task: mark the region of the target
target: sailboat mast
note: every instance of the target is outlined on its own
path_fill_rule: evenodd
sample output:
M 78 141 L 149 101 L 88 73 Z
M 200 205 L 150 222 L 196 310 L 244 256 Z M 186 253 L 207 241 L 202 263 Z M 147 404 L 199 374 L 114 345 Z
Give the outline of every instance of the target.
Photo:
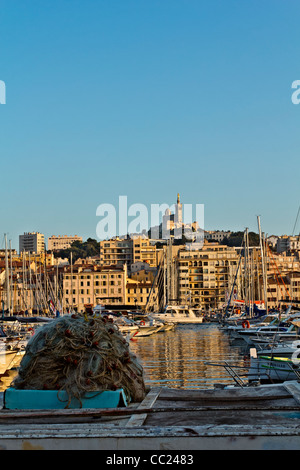
M 5 262 L 6 280 L 6 284 L 7 300 L 7 304 L 8 314 L 10 314 L 10 292 L 9 273 L 8 255 L 7 242 L 7 236 L 5 233 Z
M 73 256 L 71 251 L 71 259 L 70 257 L 71 263 L 71 310 L 73 313 Z
M 268 312 L 267 301 L 267 285 L 266 281 L 265 262 L 265 258 L 263 244 L 262 240 L 262 236 L 260 220 L 260 216 L 257 216 L 258 225 L 259 233 L 260 245 L 262 265 L 263 287 L 264 285 L 264 300 L 266 312 Z
M 9 241 L 10 253 L 10 279 L 11 283 L 10 286 L 11 294 L 10 298 L 11 304 L 11 312 L 13 316 L 14 308 L 14 292 L 13 277 L 12 260 L 12 249 L 11 240 Z

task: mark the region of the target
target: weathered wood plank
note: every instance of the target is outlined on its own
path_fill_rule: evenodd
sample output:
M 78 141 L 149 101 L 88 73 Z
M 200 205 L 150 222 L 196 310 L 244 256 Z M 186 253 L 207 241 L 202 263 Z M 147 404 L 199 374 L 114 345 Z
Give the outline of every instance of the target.
M 288 382 L 286 382 L 283 384 L 286 389 L 292 394 L 294 399 L 299 405 L 300 403 L 300 390 L 299 386 L 296 385 L 296 383 Z
M 289 413 L 286 409 L 280 413 L 278 409 L 276 413 L 270 410 L 237 410 L 228 409 L 226 410 L 206 410 L 205 412 L 202 410 L 187 410 L 176 413 L 172 410 L 168 412 L 152 413 L 148 413 L 145 425 L 154 427 L 169 426 L 181 426 L 190 427 L 204 425 L 218 426 L 223 425 L 246 425 L 273 424 L 276 422 L 277 425 L 284 424 L 295 421 L 295 410 Z
M 162 390 L 161 386 L 160 388 L 155 388 L 151 389 L 139 406 L 138 405 L 137 411 L 145 410 L 146 407 L 150 411 Z M 126 425 L 126 427 L 132 427 L 139 426 L 143 425 L 147 417 L 147 415 L 148 411 L 139 415 L 133 414 L 128 421 Z
M 275 387 L 273 386 L 269 388 L 260 386 L 256 387 L 235 388 L 220 390 L 186 390 L 178 389 L 180 390 L 172 389 L 163 389 L 159 396 L 159 401 L 194 401 L 198 400 L 205 401 L 203 400 L 214 401 L 225 401 L 234 402 L 238 400 L 253 401 L 258 400 L 260 401 L 264 399 L 275 400 L 293 396 L 289 390 L 282 385 Z
M 176 413 L 187 411 L 237 411 L 241 410 L 248 411 L 299 411 L 300 414 L 300 406 L 296 404 L 292 405 L 290 402 L 286 404 L 266 406 L 244 405 L 237 404 L 228 406 L 229 405 L 224 406 L 220 405 L 212 407 L 208 405 L 200 406 L 175 406 L 171 404 L 167 407 L 143 408 L 127 409 L 115 409 L 87 410 L 68 413 L 69 410 L 45 411 L 28 410 L 25 412 L 10 412 L 0 414 L 0 423 L 9 420 L 17 420 L 33 418 L 49 419 L 62 417 L 71 419 L 80 418 L 90 418 L 94 419 L 104 417 L 118 417 L 136 415 L 140 415 L 146 413 L 150 413 L 154 414 L 166 412 L 167 413 L 171 412 Z

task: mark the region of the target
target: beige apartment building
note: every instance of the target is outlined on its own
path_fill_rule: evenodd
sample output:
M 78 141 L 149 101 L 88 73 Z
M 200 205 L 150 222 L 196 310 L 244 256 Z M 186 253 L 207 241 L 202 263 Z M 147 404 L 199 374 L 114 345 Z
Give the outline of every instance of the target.
M 150 281 L 141 281 L 130 279 L 128 279 L 126 285 L 126 304 L 134 306 L 140 310 L 144 310 L 150 297 L 150 294 L 152 294 L 154 301 L 154 305 L 158 305 L 157 300 L 158 302 L 157 295 L 157 288 L 153 287 L 153 283 Z
M 274 276 L 268 278 L 267 286 L 268 308 L 276 308 L 285 305 L 289 305 L 294 302 L 300 302 L 300 272 L 290 272 L 283 276 Z
M 156 266 L 156 247 L 150 244 L 150 240 L 142 237 L 133 238 L 121 239 L 117 238 L 109 240 L 100 241 L 100 265 L 103 266 L 122 265 L 126 264 L 129 270 L 132 263 L 139 261 L 148 263 L 151 267 Z
M 77 265 L 72 268 L 69 267 L 63 278 L 64 307 L 71 310 L 75 310 L 82 313 L 87 305 L 106 304 L 124 305 L 126 300 L 126 288 L 127 272 L 126 265 L 120 268 L 114 267 L 102 267 L 94 265 L 89 266 L 85 265 L 81 266 Z
M 290 255 L 286 255 L 286 253 L 282 253 L 278 254 L 271 252 L 269 252 L 266 258 L 267 269 L 268 275 L 277 274 L 283 274 L 294 271 L 300 271 L 300 265 L 299 254 Z
M 237 268 L 238 260 L 239 255 L 235 249 L 224 245 L 214 244 L 210 243 L 204 245 L 202 249 L 193 251 L 187 250 L 182 250 L 178 252 L 177 265 L 178 280 L 177 284 L 178 288 L 177 297 L 180 303 L 194 306 L 199 305 L 202 309 L 215 308 L 219 308 L 223 306 L 232 287 Z
M 43 234 L 39 232 L 26 232 L 22 235 L 19 235 L 19 253 L 25 252 L 39 254 L 45 251 L 45 247 L 44 234 Z
M 132 239 L 133 245 L 133 263 L 142 262 L 147 263 L 151 267 L 157 267 L 156 250 L 156 246 L 151 244 L 148 238 L 137 237 L 137 238 Z
M 52 236 L 48 238 L 48 250 L 55 251 L 56 251 L 69 248 L 72 244 L 73 242 L 77 241 L 82 242 L 82 237 L 80 237 L 76 235 L 74 236 L 62 235 L 55 236 L 57 235 L 52 235 Z
M 100 266 L 126 265 L 129 269 L 133 259 L 132 244 L 132 239 L 123 239 L 115 238 L 115 239 L 100 241 Z
M 205 231 L 204 234 L 204 238 L 207 240 L 212 241 L 216 241 L 220 243 L 226 238 L 230 237 L 230 236 L 232 232 L 228 231 L 223 231 Z
M 299 251 L 300 249 L 300 236 L 292 236 L 284 235 L 277 238 L 277 252 L 279 253 L 288 252 Z

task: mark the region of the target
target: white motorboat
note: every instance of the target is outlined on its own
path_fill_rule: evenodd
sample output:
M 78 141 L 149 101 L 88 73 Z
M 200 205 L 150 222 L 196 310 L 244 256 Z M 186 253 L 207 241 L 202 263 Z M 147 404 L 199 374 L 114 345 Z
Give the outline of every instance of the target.
M 114 324 L 126 339 L 129 340 L 135 336 L 138 332 L 139 330 L 139 326 L 137 325 L 129 319 L 123 316 L 111 316 L 113 315 L 107 317 L 112 320 Z
M 160 331 L 166 331 L 175 327 L 174 323 L 167 322 L 155 319 L 150 316 L 144 314 L 134 313 L 129 313 L 128 316 L 121 315 L 117 315 L 110 311 L 105 310 L 102 305 L 98 305 L 93 308 L 93 313 L 98 314 L 105 317 L 115 325 L 127 340 L 135 337 L 149 336 Z
M 149 320 L 138 320 L 134 322 L 138 325 L 138 330 L 136 334 L 135 333 L 135 338 L 137 337 L 148 336 L 152 335 L 158 332 L 163 330 L 164 326 L 164 324 L 160 322 L 156 322 L 151 319 L 147 319 Z
M 178 306 L 170 305 L 165 308 L 164 312 L 158 313 L 151 313 L 151 315 L 154 319 L 159 320 L 165 322 L 170 322 L 176 324 L 201 324 L 203 321 L 203 314 L 198 311 L 186 306 Z
M 252 332 L 247 330 L 241 331 L 240 330 L 239 335 L 249 344 L 254 344 L 258 340 L 264 340 L 269 342 L 274 341 L 289 341 L 296 340 L 300 339 L 299 332 L 299 327 L 292 323 L 288 326 L 278 326 L 262 327 L 257 330 Z

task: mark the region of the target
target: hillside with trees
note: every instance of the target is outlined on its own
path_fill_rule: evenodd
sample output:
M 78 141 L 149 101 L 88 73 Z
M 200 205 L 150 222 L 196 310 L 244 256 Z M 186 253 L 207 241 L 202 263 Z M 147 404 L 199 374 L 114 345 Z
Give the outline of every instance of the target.
M 80 258 L 84 258 L 99 255 L 99 241 L 89 238 L 84 242 L 76 241 L 71 244 L 70 248 L 54 251 L 53 253 L 56 258 L 67 258 L 70 262 L 71 256 L 72 251 L 72 256 L 73 262 Z
M 232 232 L 230 236 L 223 239 L 222 244 L 232 247 L 238 247 L 242 245 L 244 236 L 244 232 Z M 253 232 L 249 232 L 248 237 L 249 235 L 249 246 L 259 246 L 259 236 L 257 233 Z

